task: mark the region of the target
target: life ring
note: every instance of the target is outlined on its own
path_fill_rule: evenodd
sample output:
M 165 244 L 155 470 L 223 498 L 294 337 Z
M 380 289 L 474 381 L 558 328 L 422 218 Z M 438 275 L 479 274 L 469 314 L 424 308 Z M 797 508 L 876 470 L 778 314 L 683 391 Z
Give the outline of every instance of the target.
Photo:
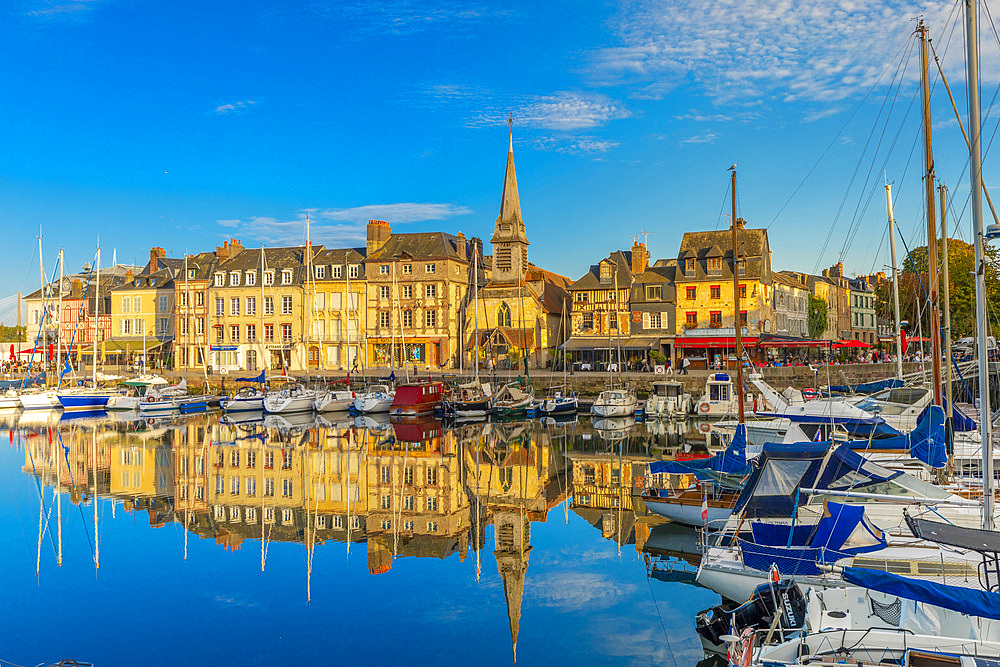
M 155 418 L 148 418 L 147 421 L 147 425 L 151 426 L 155 425 Z
M 811 388 L 807 388 L 802 391 L 802 395 L 804 400 L 812 400 L 820 397 L 820 393 L 816 390 Z
M 699 405 L 699 411 L 702 413 L 707 413 L 710 411 L 711 407 L 709 403 L 705 402 L 704 402 Z

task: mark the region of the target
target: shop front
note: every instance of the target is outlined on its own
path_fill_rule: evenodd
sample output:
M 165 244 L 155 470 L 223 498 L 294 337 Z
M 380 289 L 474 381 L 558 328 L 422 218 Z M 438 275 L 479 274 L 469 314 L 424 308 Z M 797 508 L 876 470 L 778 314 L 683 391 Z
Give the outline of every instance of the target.
M 431 367 L 441 366 L 446 361 L 447 347 L 445 341 L 437 339 L 417 338 L 403 342 L 398 338 L 394 340 L 386 338 L 376 339 L 368 338 L 368 366 L 373 367 L 397 367 L 404 364 Z

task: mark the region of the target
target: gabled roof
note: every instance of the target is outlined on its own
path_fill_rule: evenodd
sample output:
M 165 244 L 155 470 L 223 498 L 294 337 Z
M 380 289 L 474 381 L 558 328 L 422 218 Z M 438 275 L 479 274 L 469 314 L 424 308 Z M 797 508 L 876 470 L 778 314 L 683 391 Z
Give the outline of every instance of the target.
M 772 272 L 772 279 L 774 283 L 782 284 L 791 287 L 809 291 L 809 287 L 793 277 L 788 275 L 783 272 Z
M 686 232 L 683 236 L 678 257 L 685 257 L 685 252 L 690 252 L 701 259 L 710 256 L 718 256 L 731 257 L 732 251 L 732 227 L 724 230 L 695 232 Z M 737 246 L 741 256 L 750 257 L 762 256 L 769 248 L 767 233 L 766 229 L 751 229 L 743 228 L 738 230 L 737 237 Z M 722 254 L 716 255 L 709 255 L 714 247 Z
M 571 300 L 567 291 L 572 281 L 567 277 L 540 268 L 530 263 L 525 275 L 525 283 L 535 283 L 541 281 L 542 291 L 537 297 L 542 307 L 545 312 L 558 314 L 562 312 L 564 300 L 567 306 L 567 314 L 571 309 Z
M 366 249 L 362 248 L 323 248 L 314 254 L 313 265 L 333 265 L 358 264 L 364 261 Z
M 586 274 L 569 286 L 570 290 L 615 289 L 615 277 L 617 273 L 617 285 L 619 289 L 630 287 L 633 277 L 631 271 L 631 251 L 623 251 L 619 250 L 611 253 L 608 258 L 602 259 L 601 263 L 609 261 L 615 265 L 611 275 L 611 280 L 602 283 L 600 279 L 600 264 L 592 265 Z
M 437 259 L 449 259 L 457 261 L 469 262 L 461 259 L 457 251 L 456 236 L 442 232 L 421 232 L 419 233 L 393 233 L 382 247 L 367 257 L 365 262 L 381 262 L 390 261 L 397 255 L 401 256 L 406 253 L 416 260 Z
M 263 248 L 264 266 L 267 271 L 290 269 L 296 271 L 294 282 L 301 282 L 304 269 L 306 246 L 293 246 L 291 247 Z M 225 261 L 217 264 L 213 271 L 227 272 L 231 271 L 252 272 L 260 273 L 261 265 L 261 248 L 255 249 L 246 249 Z M 323 250 L 323 246 L 312 246 L 314 255 Z
M 174 276 L 169 269 L 164 268 L 152 273 L 139 273 L 131 280 L 127 281 L 122 279 L 118 285 L 111 290 L 115 291 L 130 291 L 147 290 L 174 289 Z

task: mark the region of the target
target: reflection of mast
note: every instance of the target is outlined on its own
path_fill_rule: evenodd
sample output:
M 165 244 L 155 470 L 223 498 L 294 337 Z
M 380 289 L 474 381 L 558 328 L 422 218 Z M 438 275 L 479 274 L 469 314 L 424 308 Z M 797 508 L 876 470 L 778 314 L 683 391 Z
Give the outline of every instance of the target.
M 55 497 L 57 510 L 57 534 L 58 538 L 57 565 L 62 566 L 62 534 L 61 511 L 61 458 L 63 451 L 61 439 L 61 434 L 59 440 L 52 445 L 57 448 L 55 453 L 56 475 Z
M 99 545 L 98 522 L 97 491 L 97 430 L 96 425 L 93 427 L 92 470 L 93 486 L 92 495 L 93 511 L 94 533 L 94 551 L 95 569 L 99 569 Z

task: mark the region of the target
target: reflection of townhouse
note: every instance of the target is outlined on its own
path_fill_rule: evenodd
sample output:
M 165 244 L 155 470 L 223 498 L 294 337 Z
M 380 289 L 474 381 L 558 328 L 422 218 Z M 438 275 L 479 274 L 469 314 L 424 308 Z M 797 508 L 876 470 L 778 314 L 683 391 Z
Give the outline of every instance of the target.
M 208 417 L 190 417 L 179 426 L 171 430 L 174 458 L 174 512 L 177 517 L 186 517 L 183 522 L 188 523 L 192 515 L 204 514 L 209 511 L 207 492 L 209 481 L 206 462 L 209 452 L 209 444 L 211 433 Z
M 367 493 L 369 469 L 362 445 L 363 440 L 352 426 L 345 427 L 314 429 L 310 431 L 308 452 L 305 467 L 306 484 L 304 489 L 306 509 L 315 514 L 314 527 L 318 530 L 332 529 L 336 533 L 342 531 L 346 534 L 352 532 L 351 540 L 356 541 L 362 538 L 358 516 L 367 515 L 369 498 Z
M 214 425 L 211 445 L 207 454 L 208 480 L 207 498 L 212 510 L 212 519 L 219 523 L 256 525 L 262 522 L 294 530 L 301 529 L 301 517 L 296 521 L 296 511 L 304 507 L 303 446 L 274 447 L 267 444 L 273 434 L 267 432 L 264 438 L 235 439 L 229 429 L 220 425 Z
M 112 447 L 118 436 L 116 432 L 98 431 L 94 429 L 71 428 L 57 432 L 53 429 L 43 434 L 29 434 L 25 442 L 25 458 L 22 471 L 36 476 L 46 485 L 54 485 L 58 479 L 62 491 L 74 493 L 74 500 L 91 496 L 95 492 L 103 496 L 111 493 L 110 464 Z
M 116 496 L 129 499 L 147 499 L 172 497 L 173 491 L 173 464 L 170 444 L 156 439 L 144 439 L 134 435 L 124 436 L 112 445 L 110 455 L 110 477 L 111 493 Z
M 463 558 L 468 548 L 469 503 L 463 487 L 456 441 L 452 432 L 443 432 L 438 422 L 393 425 L 394 435 L 380 437 L 370 434 L 367 462 L 368 496 L 368 525 L 369 555 L 373 570 L 384 571 L 388 563 L 377 553 L 380 549 L 390 554 L 446 557 L 457 550 Z

